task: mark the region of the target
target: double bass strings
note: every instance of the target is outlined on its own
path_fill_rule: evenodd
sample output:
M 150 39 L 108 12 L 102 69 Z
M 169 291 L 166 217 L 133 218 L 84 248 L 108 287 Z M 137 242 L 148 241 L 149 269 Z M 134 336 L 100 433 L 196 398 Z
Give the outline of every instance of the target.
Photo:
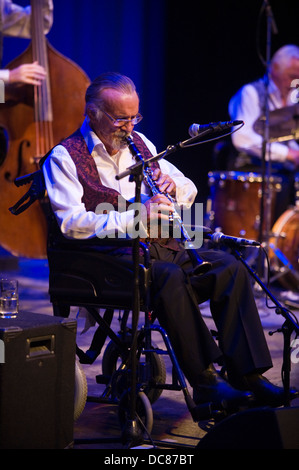
M 34 86 L 34 111 L 36 134 L 36 154 L 35 158 L 37 161 L 54 145 L 53 132 L 53 116 L 51 94 L 50 86 L 49 67 L 47 56 L 46 38 L 44 37 L 43 23 L 42 0 L 31 0 L 32 16 L 32 46 L 33 60 L 36 61 L 46 69 L 46 78 L 40 86 Z

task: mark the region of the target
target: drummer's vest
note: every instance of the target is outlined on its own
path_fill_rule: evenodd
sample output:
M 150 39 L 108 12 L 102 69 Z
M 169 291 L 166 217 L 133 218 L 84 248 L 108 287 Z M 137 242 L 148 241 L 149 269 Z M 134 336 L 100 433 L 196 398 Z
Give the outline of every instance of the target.
M 264 79 L 260 79 L 251 83 L 251 84 L 256 90 L 258 95 L 260 107 L 262 110 L 265 104 L 265 99 L 266 95 Z
M 260 107 L 261 110 L 263 110 L 265 106 L 266 92 L 265 84 L 265 80 L 266 79 L 262 78 L 251 83 L 252 86 L 256 89 L 258 96 Z M 272 103 L 275 109 L 275 106 L 270 95 L 269 100 L 270 101 L 272 101 Z
M 235 157 L 235 164 L 234 162 L 235 169 L 242 170 L 243 169 L 247 170 L 260 171 L 259 166 L 260 168 L 260 160 L 259 158 L 249 154 L 244 151 L 239 151 Z M 255 89 L 258 95 L 260 109 L 263 109 L 265 101 L 265 88 L 263 79 L 259 79 L 251 83 L 251 84 Z M 256 168 L 250 168 L 250 167 L 256 165 Z

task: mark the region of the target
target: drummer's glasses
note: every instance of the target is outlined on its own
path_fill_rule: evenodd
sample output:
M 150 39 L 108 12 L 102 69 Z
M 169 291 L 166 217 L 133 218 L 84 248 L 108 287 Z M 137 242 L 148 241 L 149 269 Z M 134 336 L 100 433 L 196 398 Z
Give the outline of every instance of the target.
M 102 110 L 101 110 L 112 122 L 115 127 L 121 127 L 128 124 L 129 123 L 135 126 L 137 124 L 143 119 L 143 116 L 142 115 L 138 113 L 137 115 L 133 117 L 128 119 L 122 118 L 115 119 L 106 112 Z

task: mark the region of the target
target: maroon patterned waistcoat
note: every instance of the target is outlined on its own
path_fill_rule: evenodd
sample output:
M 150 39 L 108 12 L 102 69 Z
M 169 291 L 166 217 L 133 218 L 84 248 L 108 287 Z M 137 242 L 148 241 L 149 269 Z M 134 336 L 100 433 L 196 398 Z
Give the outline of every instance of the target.
M 75 163 L 79 180 L 83 187 L 83 194 L 82 201 L 85 205 L 87 211 L 91 211 L 95 212 L 97 205 L 101 203 L 107 203 L 112 204 L 115 210 L 119 210 L 118 203 L 120 198 L 121 203 L 120 206 L 126 211 L 127 203 L 117 190 L 104 186 L 101 182 L 95 162 L 89 151 L 86 143 L 80 130 L 78 129 L 75 133 L 60 143 L 66 148 L 74 162 Z M 134 142 L 139 151 L 145 160 L 153 156 L 152 155 L 145 143 L 137 133 L 133 131 L 132 135 Z M 155 162 L 150 165 L 154 168 L 158 167 L 158 162 Z

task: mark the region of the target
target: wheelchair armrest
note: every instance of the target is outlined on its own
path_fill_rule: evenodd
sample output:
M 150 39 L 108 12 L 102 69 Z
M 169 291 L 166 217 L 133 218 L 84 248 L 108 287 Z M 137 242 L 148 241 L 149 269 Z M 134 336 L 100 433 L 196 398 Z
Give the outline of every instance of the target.
M 93 239 L 93 246 L 89 243 L 83 244 L 64 243 L 48 248 L 49 276 L 49 291 L 51 302 L 58 304 L 66 303 L 72 305 L 100 305 L 104 308 L 111 307 L 125 309 L 132 305 L 132 294 L 134 285 L 134 266 L 132 262 L 132 256 L 127 256 L 128 252 L 125 247 L 133 245 L 122 239 L 117 246 L 117 241 L 112 247 L 112 251 L 118 247 L 124 248 L 124 257 L 111 254 L 111 240 L 107 252 L 101 239 L 97 245 Z M 140 260 L 138 272 L 140 292 L 143 305 L 148 305 L 148 287 L 150 283 L 150 264 L 146 267 L 146 261 Z M 145 257 L 149 256 L 149 249 L 144 243 Z M 104 240 L 107 246 L 108 241 Z
M 133 239 L 107 238 L 99 238 L 95 237 L 90 239 L 83 240 L 73 239 L 68 239 L 61 234 L 58 243 L 54 242 L 54 245 L 50 242 L 48 246 L 48 250 L 51 251 L 52 249 L 57 250 L 57 249 L 70 251 L 77 250 L 82 251 L 86 250 L 87 251 L 92 250 L 92 248 L 108 247 L 112 247 L 116 249 L 121 248 L 132 248 L 133 243 Z M 144 257 L 144 263 L 146 269 L 150 266 L 150 255 L 149 248 L 148 244 L 141 240 L 139 242 L 139 249 L 141 250 Z
M 10 212 L 14 215 L 18 215 L 23 212 L 32 204 L 38 199 L 42 199 L 44 197 L 46 189 L 42 169 L 35 172 L 18 178 L 14 182 L 17 187 L 19 187 L 32 182 L 31 187 L 15 205 L 9 208 Z
M 19 177 L 14 180 L 14 184 L 18 187 L 27 184 L 36 179 L 36 176 L 39 176 L 40 170 L 35 171 L 37 172 L 30 173 L 30 174 Z

